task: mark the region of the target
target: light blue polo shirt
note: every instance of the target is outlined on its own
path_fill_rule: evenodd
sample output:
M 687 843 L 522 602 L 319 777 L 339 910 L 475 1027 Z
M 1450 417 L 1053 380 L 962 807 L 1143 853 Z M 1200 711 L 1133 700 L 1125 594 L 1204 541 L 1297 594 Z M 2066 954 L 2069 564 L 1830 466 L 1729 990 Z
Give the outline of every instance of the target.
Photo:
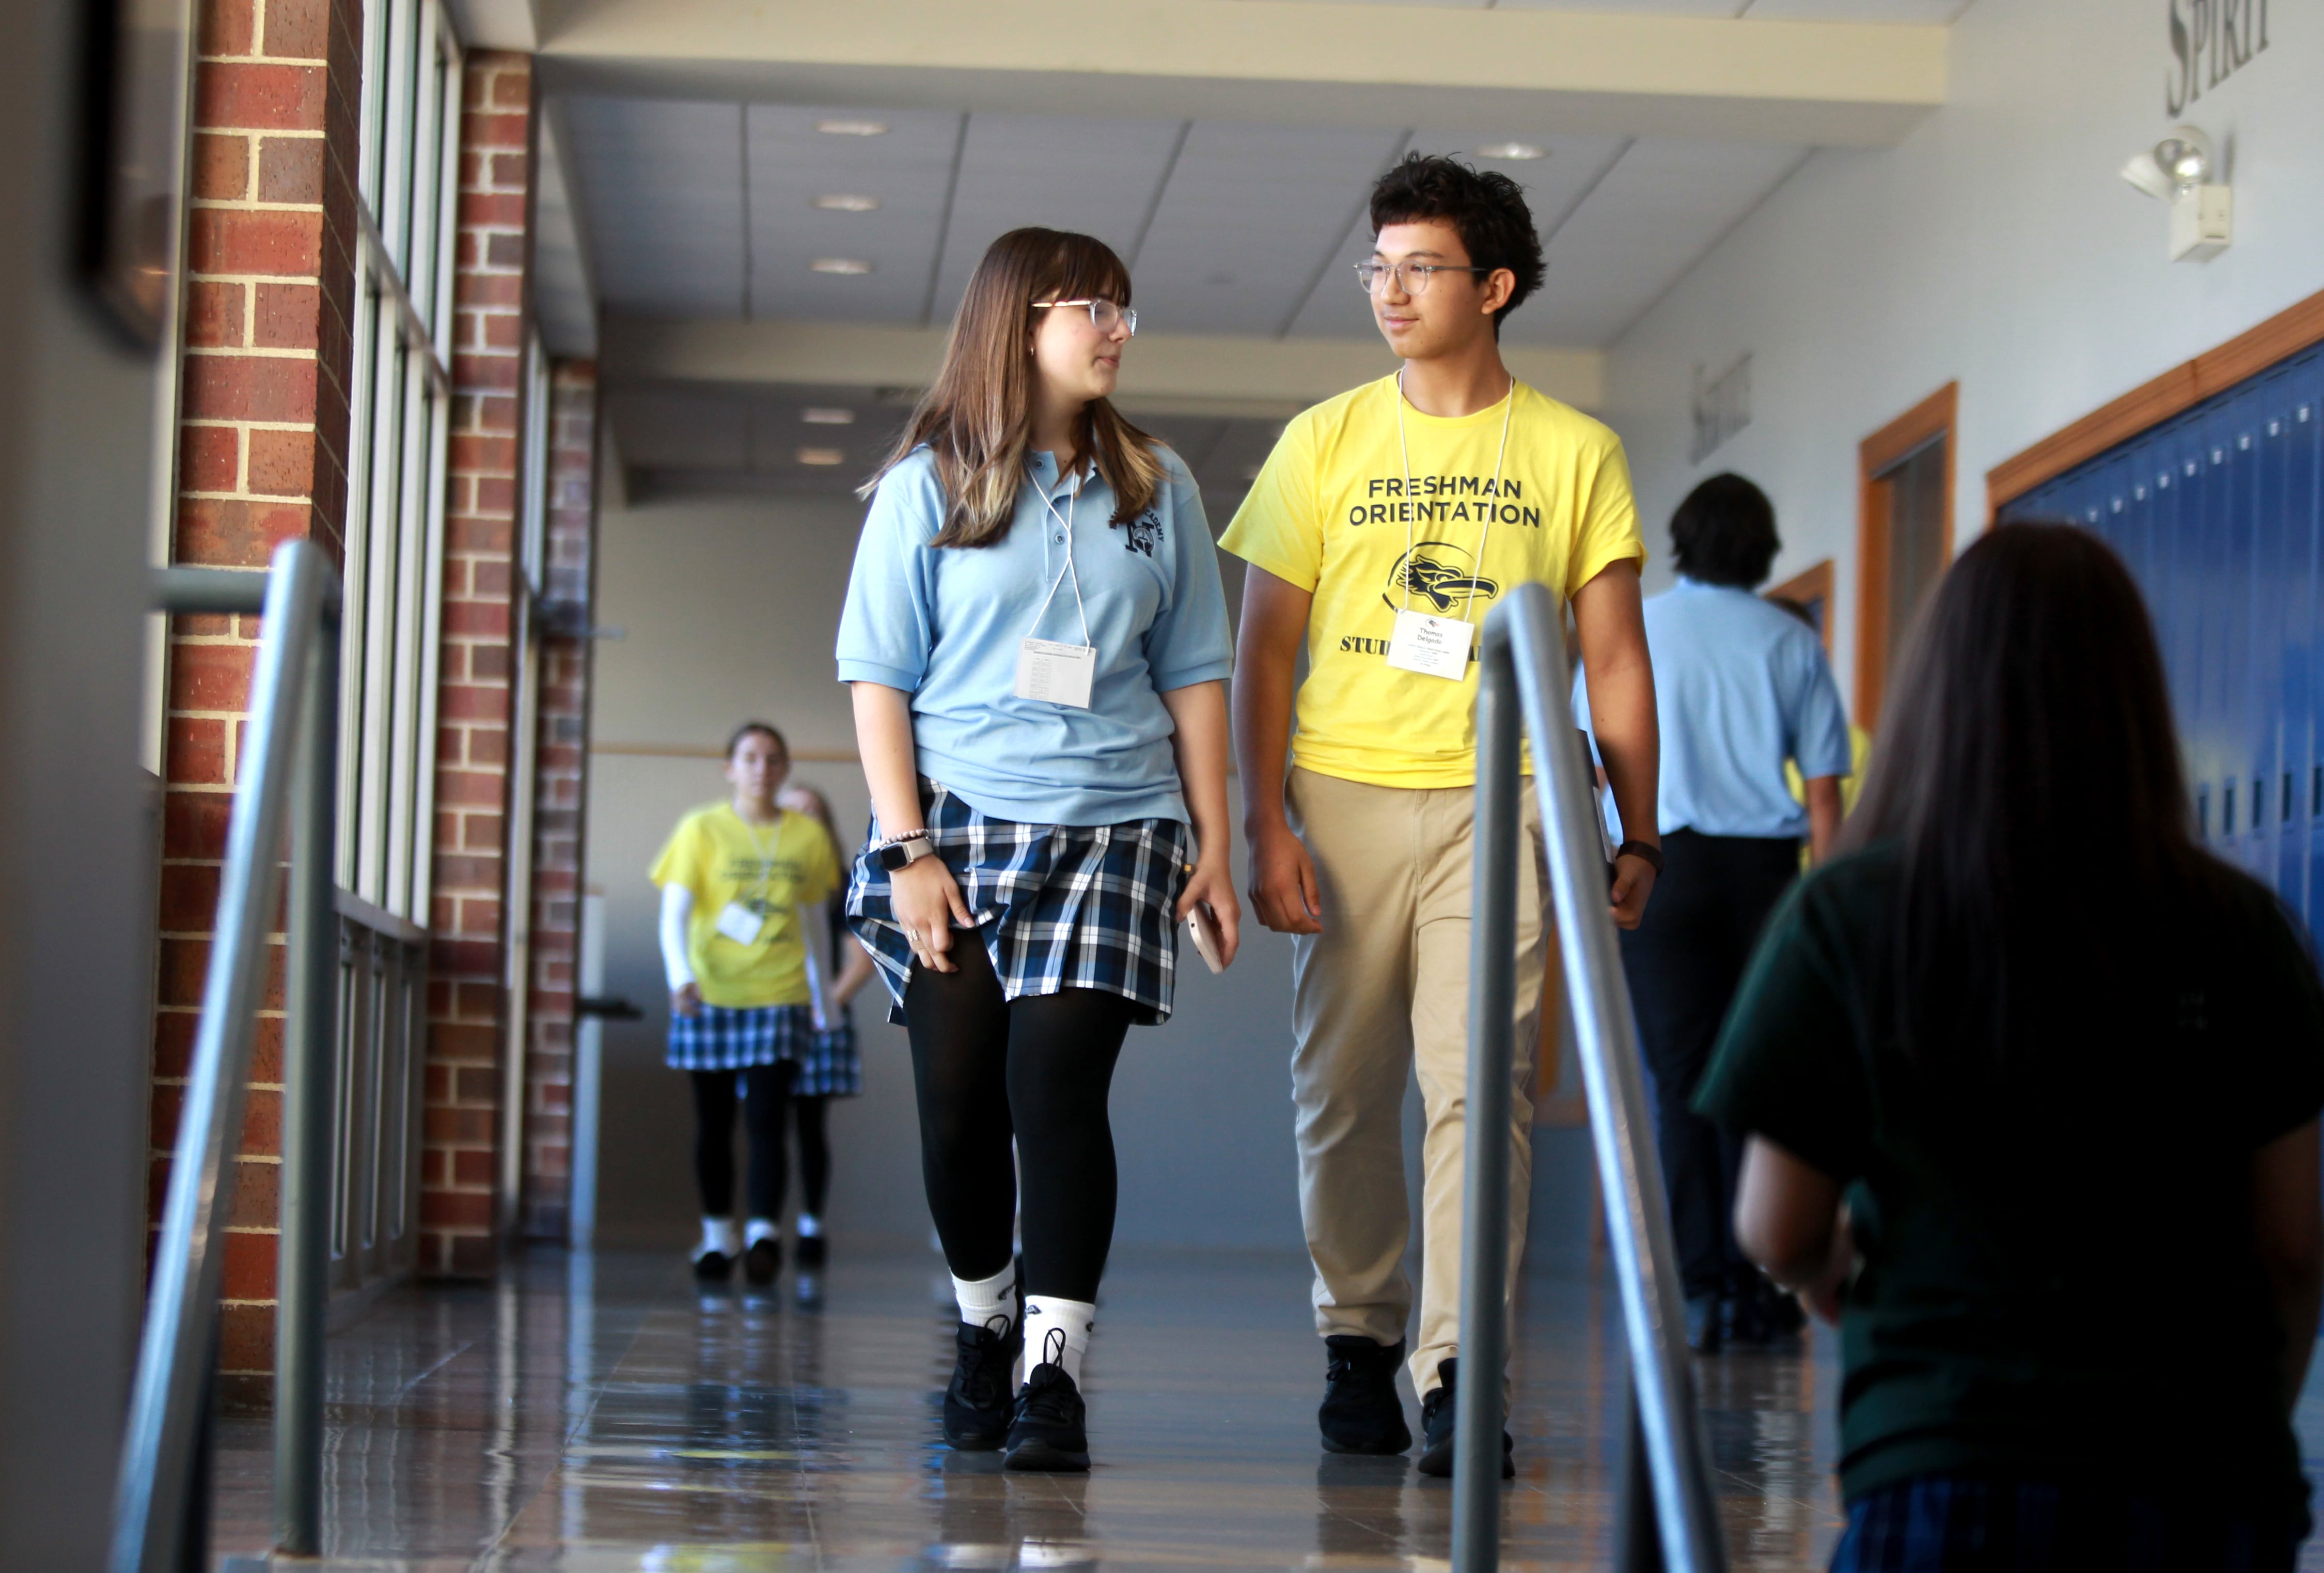
M 1794 759 L 1804 778 L 1848 775 L 1852 768 L 1848 725 L 1828 661 L 1815 633 L 1797 618 L 1748 590 L 1680 578 L 1674 588 L 1644 603 L 1645 626 L 1653 669 L 1660 731 L 1659 829 L 1664 835 L 1685 828 L 1704 835 L 1794 838 L 1807 834 L 1809 817 L 1787 787 L 1784 763 Z M 1578 720 L 1588 730 L 1587 692 L 1577 674 L 1573 704 Z
M 1172 747 L 1174 727 L 1161 694 L 1230 675 L 1232 646 L 1214 546 L 1194 478 L 1176 453 L 1158 449 L 1167 475 L 1151 507 L 1123 526 L 1111 523 L 1115 496 L 1093 472 L 1069 510 L 1073 485 L 1047 453 L 1033 454 L 1010 529 L 999 543 L 976 549 L 931 547 L 945 507 L 932 454 L 921 448 L 880 481 L 860 541 L 835 649 L 839 680 L 877 683 L 910 693 L 918 770 L 988 815 L 1024 823 L 1093 826 L 1154 818 L 1189 821 Z M 1071 514 L 1076 575 L 1097 662 L 1088 709 L 1015 697 L 1018 658 L 1024 637 L 1081 644 L 1084 630 L 1066 563 L 1065 518 Z

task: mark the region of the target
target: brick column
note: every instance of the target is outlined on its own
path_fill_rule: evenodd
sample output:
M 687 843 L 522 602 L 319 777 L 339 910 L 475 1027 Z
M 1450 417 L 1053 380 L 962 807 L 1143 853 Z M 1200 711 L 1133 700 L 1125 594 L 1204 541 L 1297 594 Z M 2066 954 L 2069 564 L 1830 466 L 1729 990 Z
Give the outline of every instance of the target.
M 565 1239 L 569 1221 L 571 1086 L 578 962 L 578 926 L 584 868 L 592 640 L 580 635 L 594 620 L 593 572 L 595 532 L 596 373 L 594 362 L 564 362 L 557 365 L 552 384 L 545 627 L 552 631 L 543 641 L 537 762 L 528 1046 L 524 1230 L 532 1238 Z
M 358 0 L 202 0 L 174 561 L 256 570 L 281 541 L 309 536 L 337 558 L 342 549 L 356 212 L 355 177 L 361 29 Z M 152 1214 L 165 1185 L 205 972 L 257 630 L 256 618 L 187 617 L 173 624 L 169 651 L 164 828 L 152 1138 Z M 225 1266 L 221 1365 L 230 1393 L 245 1402 L 263 1394 L 272 1372 L 281 1131 L 281 936 L 278 930 L 259 1029 Z
M 506 938 L 503 918 L 512 711 L 523 356 L 533 117 L 530 58 L 523 54 L 477 51 L 466 57 L 449 470 L 442 617 L 420 1272 L 438 1276 L 483 1276 L 495 1267 L 494 1190 L 501 1056 L 503 1050 Z

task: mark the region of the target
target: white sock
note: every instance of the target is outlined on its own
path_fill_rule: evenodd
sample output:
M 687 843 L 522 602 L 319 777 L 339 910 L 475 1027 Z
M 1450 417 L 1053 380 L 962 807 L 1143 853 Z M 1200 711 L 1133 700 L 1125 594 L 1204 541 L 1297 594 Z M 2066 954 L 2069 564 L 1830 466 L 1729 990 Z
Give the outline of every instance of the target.
M 1080 1383 L 1082 1365 L 1094 1319 L 1094 1305 L 1039 1295 L 1027 1300 L 1025 1359 L 1028 1375 L 1032 1367 L 1044 1363 L 1061 1366 L 1076 1384 Z
M 781 1231 L 779 1220 L 762 1217 L 752 1217 L 748 1223 L 745 1239 L 748 1245 L 754 1245 L 763 1239 L 770 1240 L 780 1245 Z
M 715 1252 L 731 1256 L 741 1254 L 741 1245 L 734 1221 L 730 1216 L 706 1216 L 702 1217 L 703 1234 L 697 1254 Z
M 984 1281 L 967 1281 L 955 1276 L 952 1279 L 962 1323 L 993 1329 L 1004 1339 L 1017 1322 L 1014 1263 Z
M 810 1213 L 802 1212 L 797 1215 L 795 1221 L 795 1233 L 799 1239 L 818 1238 L 823 1233 L 819 1217 Z

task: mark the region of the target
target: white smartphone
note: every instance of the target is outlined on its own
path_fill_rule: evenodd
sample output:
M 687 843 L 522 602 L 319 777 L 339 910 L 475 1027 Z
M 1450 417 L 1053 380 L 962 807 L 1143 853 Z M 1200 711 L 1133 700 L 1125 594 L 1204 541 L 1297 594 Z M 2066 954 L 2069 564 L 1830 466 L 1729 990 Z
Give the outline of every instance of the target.
M 1211 973 L 1216 975 L 1223 972 L 1225 966 L 1222 957 L 1222 938 L 1219 930 L 1215 915 L 1207 902 L 1197 902 L 1188 914 L 1187 926 L 1196 949 Z

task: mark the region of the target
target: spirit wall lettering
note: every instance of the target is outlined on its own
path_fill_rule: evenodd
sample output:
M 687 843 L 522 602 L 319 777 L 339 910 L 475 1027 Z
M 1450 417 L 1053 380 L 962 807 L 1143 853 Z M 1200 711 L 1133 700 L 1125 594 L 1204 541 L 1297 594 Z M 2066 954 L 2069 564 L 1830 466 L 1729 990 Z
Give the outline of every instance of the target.
M 2167 0 L 2169 40 L 2173 63 L 2166 69 L 2166 110 L 2173 118 L 2181 116 L 2207 89 L 2216 88 L 2268 46 L 2269 0 Z

